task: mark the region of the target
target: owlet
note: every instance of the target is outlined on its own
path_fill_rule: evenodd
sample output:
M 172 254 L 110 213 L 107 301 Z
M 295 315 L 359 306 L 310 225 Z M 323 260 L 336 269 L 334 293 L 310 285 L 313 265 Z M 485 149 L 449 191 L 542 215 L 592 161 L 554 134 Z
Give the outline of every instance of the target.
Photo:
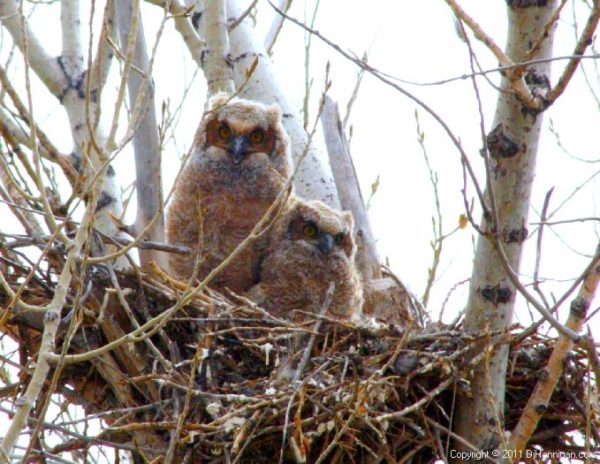
M 291 197 L 286 211 L 277 220 L 272 229 L 270 242 L 265 259 L 262 263 L 259 276 L 259 283 L 248 292 L 248 296 L 270 312 L 278 316 L 291 318 L 292 310 L 297 309 L 313 313 L 319 313 L 331 281 L 335 284 L 333 297 L 326 314 L 345 320 L 352 315 L 361 313 L 363 298 L 362 285 L 354 261 L 356 246 L 352 235 L 354 223 L 351 212 L 342 212 L 331 208 L 319 201 L 311 201 L 307 202 L 296 197 Z
M 210 101 L 210 108 L 205 114 L 196 133 L 193 152 L 175 185 L 174 195 L 167 214 L 167 241 L 172 244 L 185 245 L 194 251 L 187 255 L 170 254 L 170 269 L 176 278 L 190 279 L 197 259 L 199 264 L 198 278 L 202 279 L 226 258 L 245 239 L 279 194 L 290 174 L 289 139 L 282 125 L 280 108 L 276 105 L 266 106 L 257 102 L 218 94 Z M 266 238 L 258 238 L 217 275 L 210 285 L 218 289 L 226 287 L 238 293 L 247 290 L 257 282 L 260 260 L 266 250 Z

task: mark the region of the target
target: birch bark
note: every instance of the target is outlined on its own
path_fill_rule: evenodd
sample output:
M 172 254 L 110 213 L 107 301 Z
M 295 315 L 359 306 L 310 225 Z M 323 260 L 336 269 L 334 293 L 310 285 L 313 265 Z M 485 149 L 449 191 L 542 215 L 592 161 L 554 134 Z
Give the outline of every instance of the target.
M 464 326 L 466 332 L 481 333 L 506 329 L 512 322 L 516 291 L 503 267 L 495 246 L 495 236 L 504 249 L 511 267 L 518 273 L 524 244 L 528 234 L 527 221 L 543 113 L 530 110 L 510 91 L 502 91 L 499 96 L 492 129 L 487 136 L 491 177 L 488 183 L 485 196 L 489 206 L 492 197 L 495 208 L 490 217 L 484 217 L 480 223 L 485 235 L 480 236 L 477 243 Z M 457 404 L 455 428 L 458 434 L 480 449 L 497 449 L 504 445 L 503 428 L 505 385 L 508 345 L 502 345 L 473 370 L 470 394 L 461 396 Z M 508 1 L 508 31 L 506 54 L 515 62 L 519 62 L 544 32 L 559 2 L 552 0 L 541 2 Z M 523 79 L 533 95 L 543 98 L 549 90 L 550 78 L 550 62 L 529 66 Z M 551 59 L 554 27 L 550 27 L 534 59 Z M 510 89 L 510 84 L 505 77 L 502 83 L 502 90 Z

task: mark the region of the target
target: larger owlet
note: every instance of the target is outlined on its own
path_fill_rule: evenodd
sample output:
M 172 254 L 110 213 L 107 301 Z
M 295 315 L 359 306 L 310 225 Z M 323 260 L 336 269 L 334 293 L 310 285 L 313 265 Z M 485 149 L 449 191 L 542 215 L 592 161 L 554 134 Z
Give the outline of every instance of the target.
M 258 284 L 248 292 L 248 296 L 270 312 L 281 317 L 291 317 L 292 310 L 297 309 L 313 313 L 319 313 L 331 281 L 335 284 L 334 294 L 326 314 L 343 319 L 362 312 L 363 296 L 362 286 L 354 261 L 356 246 L 352 235 L 354 222 L 351 213 L 335 210 L 319 201 L 304 201 L 298 198 L 292 197 L 286 210 L 277 220 L 272 229 L 270 242 L 267 254 L 261 266 Z
M 194 251 L 188 255 L 170 255 L 170 270 L 179 279 L 188 279 L 192 274 L 197 256 L 200 262 L 198 277 L 203 278 L 226 258 L 245 239 L 279 194 L 290 174 L 289 139 L 282 125 L 280 108 L 276 105 L 266 106 L 257 102 L 236 98 L 230 99 L 223 93 L 211 99 L 210 109 L 204 116 L 197 131 L 194 150 L 175 186 L 174 195 L 167 214 L 167 239 L 168 243 L 185 245 Z M 212 286 L 220 289 L 227 287 L 236 292 L 246 291 L 257 282 L 259 263 L 266 247 L 266 239 L 261 238 L 250 245 L 211 282 Z

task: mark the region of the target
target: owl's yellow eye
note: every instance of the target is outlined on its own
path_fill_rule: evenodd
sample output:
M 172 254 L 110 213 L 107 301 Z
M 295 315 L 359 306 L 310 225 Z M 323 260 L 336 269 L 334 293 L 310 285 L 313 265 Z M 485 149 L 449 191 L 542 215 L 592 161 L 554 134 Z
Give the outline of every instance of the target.
M 228 139 L 231 136 L 231 132 L 230 128 L 224 125 L 218 129 L 218 131 L 219 137 L 224 140 Z
M 315 237 L 317 234 L 317 227 L 312 224 L 306 224 L 303 228 L 303 233 L 306 237 L 311 238 Z
M 252 143 L 256 144 L 261 143 L 264 139 L 264 133 L 261 129 L 257 129 L 250 133 L 249 138 Z

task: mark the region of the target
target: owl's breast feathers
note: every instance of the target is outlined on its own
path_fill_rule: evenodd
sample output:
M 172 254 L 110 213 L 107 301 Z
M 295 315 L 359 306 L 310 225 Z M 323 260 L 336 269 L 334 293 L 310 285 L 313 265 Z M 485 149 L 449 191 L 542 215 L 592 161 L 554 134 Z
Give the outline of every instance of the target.
M 195 256 L 199 254 L 200 261 L 199 278 L 203 277 L 232 253 L 249 234 L 277 197 L 285 184 L 285 178 L 270 166 L 239 167 L 200 157 L 189 160 L 180 177 L 169 212 L 167 236 L 169 242 L 185 245 L 195 251 L 190 256 L 176 255 L 171 257 L 172 269 L 178 278 L 189 278 L 193 271 Z M 261 237 L 252 242 L 234 261 L 217 276 L 212 285 L 217 288 L 227 287 L 237 292 L 245 291 L 257 282 L 258 274 L 258 264 L 266 247 L 266 240 Z
M 272 312 L 281 316 L 288 316 L 289 310 L 298 309 L 315 313 L 319 311 L 330 282 L 335 282 L 335 291 L 328 312 L 337 317 L 347 317 L 354 312 L 359 312 L 362 305 L 362 295 L 360 282 L 354 266 L 344 254 L 325 255 L 314 246 L 286 240 L 278 244 L 276 249 L 271 249 L 261 266 L 260 277 L 260 291 L 268 296 L 262 298 L 264 307 Z

